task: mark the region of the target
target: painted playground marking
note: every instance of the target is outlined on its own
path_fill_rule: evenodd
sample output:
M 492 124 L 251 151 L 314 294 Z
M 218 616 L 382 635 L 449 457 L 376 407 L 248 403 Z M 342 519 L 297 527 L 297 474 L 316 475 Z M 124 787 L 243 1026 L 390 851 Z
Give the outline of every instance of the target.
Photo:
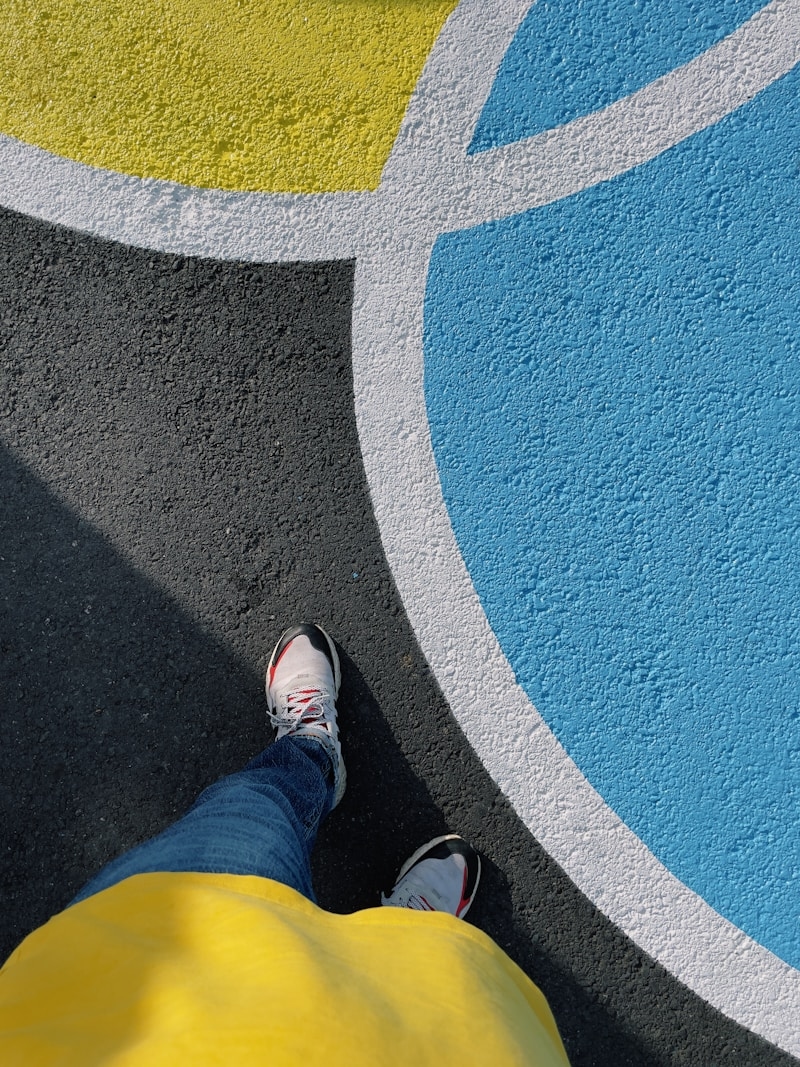
M 423 309 L 430 254 L 438 235 L 542 206 L 623 173 L 725 117 L 800 62 L 800 0 L 775 0 L 704 54 L 602 110 L 517 143 L 470 156 L 466 149 L 502 58 L 528 8 L 528 0 L 502 0 L 494 5 L 463 0 L 437 40 L 412 98 L 378 189 L 371 193 L 261 195 L 202 190 L 114 174 L 64 160 L 6 137 L 0 138 L 0 201 L 12 209 L 129 244 L 182 254 L 269 262 L 355 257 L 357 261 L 353 319 L 353 355 L 356 413 L 365 466 L 384 549 L 416 636 L 467 739 L 526 825 L 584 893 L 631 938 L 689 987 L 727 1015 L 791 1053 L 800 1054 L 800 974 L 723 918 L 669 872 L 611 810 L 573 763 L 521 689 L 483 611 L 453 534 L 433 454 L 423 388 Z

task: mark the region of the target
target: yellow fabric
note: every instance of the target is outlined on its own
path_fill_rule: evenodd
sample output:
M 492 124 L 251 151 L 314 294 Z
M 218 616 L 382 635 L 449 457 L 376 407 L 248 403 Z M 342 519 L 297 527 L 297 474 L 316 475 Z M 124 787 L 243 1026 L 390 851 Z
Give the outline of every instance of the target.
M 133 175 L 221 189 L 272 192 L 314 192 L 376 189 L 410 96 L 436 38 L 457 0 L 135 0 L 6 0 L 0 38 L 0 128 L 5 133 L 77 161 Z
M 25 939 L 0 972 L 0 1062 L 6 1067 L 60 1064 L 91 1065 L 269 1065 L 273 1067 L 446 1067 L 452 1065 L 563 1067 L 568 1062 L 544 996 L 484 933 L 448 915 L 377 907 L 345 917 L 324 912 L 287 887 L 253 876 L 158 873 L 135 876 L 63 912 Z

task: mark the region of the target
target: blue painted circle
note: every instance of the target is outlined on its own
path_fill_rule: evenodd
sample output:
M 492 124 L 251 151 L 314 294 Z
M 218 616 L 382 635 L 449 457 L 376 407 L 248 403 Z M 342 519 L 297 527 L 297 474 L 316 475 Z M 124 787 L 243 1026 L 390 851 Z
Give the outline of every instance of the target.
M 757 0 L 625 0 L 579 0 L 567 3 L 550 0 L 536 0 L 505 55 L 476 129 L 470 151 L 476 152 L 507 144 L 556 126 L 610 104 L 699 55 L 734 30 L 763 5 Z
M 435 455 L 456 538 L 490 622 L 524 689 L 591 783 L 672 872 L 736 925 L 795 967 L 800 967 L 800 717 L 800 588 L 799 527 L 800 333 L 797 220 L 800 216 L 800 74 L 795 70 L 724 121 L 621 177 L 524 215 L 439 239 L 432 256 L 425 310 L 425 389 Z

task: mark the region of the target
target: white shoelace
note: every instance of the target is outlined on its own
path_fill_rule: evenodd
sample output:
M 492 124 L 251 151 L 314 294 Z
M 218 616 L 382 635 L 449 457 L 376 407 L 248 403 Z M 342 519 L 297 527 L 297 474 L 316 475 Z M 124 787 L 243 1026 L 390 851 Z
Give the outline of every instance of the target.
M 436 910 L 423 896 L 411 893 L 404 907 L 409 909 L 423 911 L 434 911 Z
M 285 728 L 290 731 L 302 725 L 306 726 L 311 725 L 320 727 L 328 733 L 332 733 L 330 723 L 325 718 L 327 710 L 325 703 L 326 693 L 322 690 L 311 687 L 293 691 L 286 696 L 286 706 L 273 714 L 273 720 L 276 724 Z

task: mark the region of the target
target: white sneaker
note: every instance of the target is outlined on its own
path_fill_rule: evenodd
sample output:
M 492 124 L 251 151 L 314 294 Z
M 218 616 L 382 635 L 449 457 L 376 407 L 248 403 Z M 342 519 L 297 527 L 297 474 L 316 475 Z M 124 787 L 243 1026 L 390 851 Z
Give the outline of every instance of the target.
M 465 916 L 475 896 L 481 873 L 481 862 L 478 853 L 465 841 L 457 835 L 446 835 L 433 840 L 416 851 L 401 868 L 396 884 L 389 896 L 382 895 L 382 905 L 425 911 L 445 911 L 461 919 Z
M 288 735 L 309 737 L 321 743 L 330 754 L 334 769 L 335 792 L 333 806 L 339 803 L 345 790 L 346 778 L 340 743 L 335 702 L 341 681 L 340 663 L 333 641 L 321 627 L 313 624 L 301 624 L 288 628 L 280 638 L 271 656 L 266 675 L 266 690 L 269 720 L 277 727 L 277 740 Z

